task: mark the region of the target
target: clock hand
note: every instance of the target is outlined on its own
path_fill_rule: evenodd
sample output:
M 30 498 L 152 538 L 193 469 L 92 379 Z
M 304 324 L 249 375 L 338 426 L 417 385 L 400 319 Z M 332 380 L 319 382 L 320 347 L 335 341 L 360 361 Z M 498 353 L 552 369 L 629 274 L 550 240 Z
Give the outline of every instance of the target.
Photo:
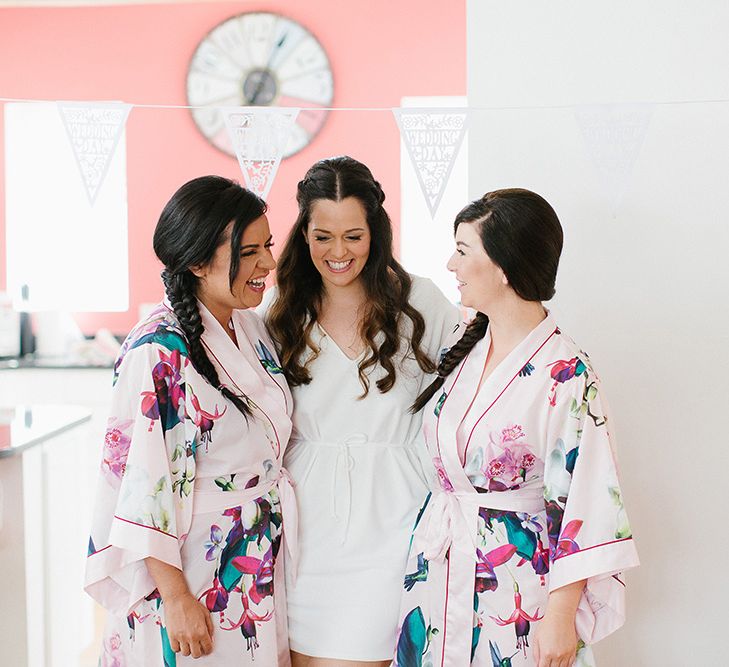
M 282 47 L 289 33 L 284 33 L 272 50 L 265 68 L 266 73 L 270 72 L 270 67 L 276 55 Z M 263 89 L 265 78 L 261 76 L 250 101 L 250 105 L 256 105 L 259 96 Z

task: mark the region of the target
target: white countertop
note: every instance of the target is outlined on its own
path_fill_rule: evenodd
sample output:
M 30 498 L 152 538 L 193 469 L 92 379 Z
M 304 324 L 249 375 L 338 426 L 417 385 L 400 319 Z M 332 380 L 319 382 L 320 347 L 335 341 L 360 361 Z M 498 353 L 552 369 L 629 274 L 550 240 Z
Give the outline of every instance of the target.
M 8 408 L 0 407 L 0 458 L 10 457 L 26 449 L 43 442 L 80 424 L 89 421 L 92 415 L 92 411 L 85 407 L 74 405 L 22 405 Z

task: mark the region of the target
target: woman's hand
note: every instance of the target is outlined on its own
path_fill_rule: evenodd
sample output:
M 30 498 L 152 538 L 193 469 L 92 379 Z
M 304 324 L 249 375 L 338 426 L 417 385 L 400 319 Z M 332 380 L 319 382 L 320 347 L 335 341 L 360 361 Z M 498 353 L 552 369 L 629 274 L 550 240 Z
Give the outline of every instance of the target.
M 149 556 L 145 561 L 148 570 L 157 587 L 163 602 L 165 625 L 172 650 L 177 653 L 195 658 L 210 654 L 213 648 L 213 624 L 208 609 L 194 597 L 190 591 L 182 571 L 167 563 Z
M 534 654 L 536 667 L 572 667 L 576 658 L 576 650 L 578 638 L 575 626 L 575 614 L 548 608 L 535 631 L 533 650 Z
M 208 609 L 194 597 L 191 593 L 187 592 L 163 600 L 165 613 L 165 625 L 172 650 L 177 653 L 195 658 L 210 654 L 213 648 L 213 625 Z
M 546 610 L 535 631 L 533 647 L 536 667 L 571 667 L 575 663 L 578 637 L 575 625 L 576 612 L 586 581 L 581 580 L 559 588 L 550 593 Z

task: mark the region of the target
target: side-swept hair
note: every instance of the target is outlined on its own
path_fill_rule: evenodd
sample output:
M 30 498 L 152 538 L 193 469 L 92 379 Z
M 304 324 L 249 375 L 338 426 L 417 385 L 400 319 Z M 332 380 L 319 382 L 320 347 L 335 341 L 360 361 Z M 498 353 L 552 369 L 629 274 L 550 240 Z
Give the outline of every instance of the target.
M 554 296 L 557 271 L 563 243 L 563 232 L 557 215 L 548 202 L 539 195 L 528 190 L 515 188 L 493 191 L 472 202 L 461 210 L 454 220 L 454 234 L 461 223 L 476 223 L 483 248 L 491 260 L 502 269 L 511 287 L 517 295 L 526 301 L 546 301 Z M 444 356 L 437 367 L 437 378 L 421 392 L 411 407 L 412 413 L 421 410 L 442 386 L 446 378 L 486 333 L 489 321 L 486 314 L 478 312 L 460 339 Z

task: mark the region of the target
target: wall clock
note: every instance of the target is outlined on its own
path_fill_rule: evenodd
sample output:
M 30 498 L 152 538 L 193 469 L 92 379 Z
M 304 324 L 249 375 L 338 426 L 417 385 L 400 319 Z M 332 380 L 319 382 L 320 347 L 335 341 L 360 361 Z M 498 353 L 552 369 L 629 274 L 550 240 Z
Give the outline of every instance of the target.
M 234 155 L 220 111 L 215 107 L 236 106 L 289 106 L 313 108 L 330 106 L 333 98 L 333 79 L 328 57 L 315 37 L 303 26 L 291 19 L 277 14 L 264 12 L 249 12 L 229 18 L 214 28 L 203 38 L 192 57 L 187 76 L 187 99 L 190 106 L 201 107 L 192 110 L 193 119 L 203 136 L 214 146 L 230 155 Z M 327 111 L 301 110 L 284 156 L 288 157 L 298 152 L 311 142 L 326 121 Z

